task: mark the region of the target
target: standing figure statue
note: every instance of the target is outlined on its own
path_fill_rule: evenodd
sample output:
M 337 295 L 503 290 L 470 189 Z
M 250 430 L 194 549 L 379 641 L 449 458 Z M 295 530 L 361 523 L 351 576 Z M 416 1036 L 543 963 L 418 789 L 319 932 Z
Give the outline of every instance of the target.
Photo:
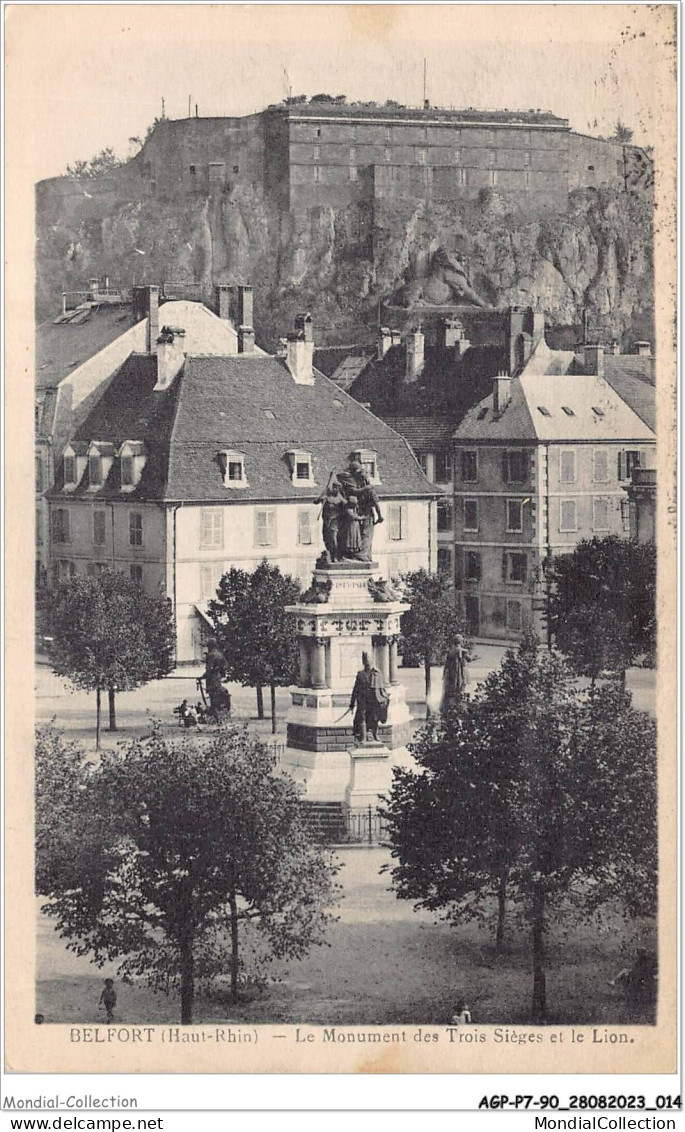
M 357 673 L 350 701 L 350 710 L 356 709 L 353 726 L 354 735 L 359 744 L 364 743 L 369 735 L 374 741 L 378 741 L 378 723 L 385 723 L 387 719 L 388 703 L 388 695 L 378 669 L 372 666 L 367 653 L 362 652 L 362 668 Z
M 341 487 L 335 473 L 331 473 L 326 489 L 316 502 L 322 505 L 323 537 L 325 549 L 330 562 L 335 562 L 341 560 L 341 526 L 345 501 Z
M 316 502 L 322 504 L 323 536 L 326 553 L 329 562 L 350 560 L 355 561 L 372 561 L 373 527 L 383 520 L 377 495 L 373 489 L 361 463 L 351 459 L 347 468 L 341 472 L 331 474 L 325 491 Z
M 455 639 L 454 643 L 449 646 L 443 672 L 443 692 L 441 704 L 441 712 L 451 706 L 459 704 L 463 699 L 468 678 L 467 667 L 467 662 L 472 659 L 466 650 L 463 639 L 459 634 Z
M 210 712 L 219 723 L 220 712 L 230 712 L 231 704 L 230 695 L 222 682 L 227 678 L 228 672 L 226 660 L 218 645 L 216 638 L 211 637 L 208 642 L 208 652 L 206 658 L 206 670 L 200 679 L 204 681 L 210 704 Z

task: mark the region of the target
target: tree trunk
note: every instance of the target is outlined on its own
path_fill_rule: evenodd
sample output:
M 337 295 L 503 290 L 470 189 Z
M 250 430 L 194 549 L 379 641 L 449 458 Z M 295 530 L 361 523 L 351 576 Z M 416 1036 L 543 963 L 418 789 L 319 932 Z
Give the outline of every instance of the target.
M 431 682 L 431 662 L 429 657 L 426 657 L 424 661 L 425 689 L 426 713 L 427 719 L 431 714 L 430 702 Z
M 539 1024 L 545 1021 L 546 1015 L 546 987 L 544 941 L 545 923 L 544 925 L 545 899 L 544 893 L 540 887 L 536 887 L 533 897 L 532 932 L 533 974 L 532 1021 Z
M 257 705 L 258 719 L 263 721 L 264 715 L 263 689 L 261 684 L 257 684 L 256 689 Z
M 276 686 L 272 682 L 270 686 L 271 701 L 272 734 L 276 734 L 277 728 L 276 703 Z
M 626 678 L 627 672 L 626 668 L 622 668 L 619 672 L 619 678 L 622 689 L 625 690 L 626 686 Z
M 498 914 L 496 936 L 496 954 L 501 954 L 503 950 L 506 909 L 507 870 L 503 869 L 500 874 L 498 886 Z
M 239 927 L 236 894 L 234 889 L 230 891 L 229 899 L 231 930 L 230 986 L 230 997 L 233 1004 L 237 1003 L 238 999 L 239 944 Z
M 100 749 L 101 712 L 101 691 L 99 687 L 96 690 L 96 749 Z
M 181 1024 L 190 1025 L 193 1021 L 194 989 L 194 968 L 192 939 L 188 938 L 181 943 Z
M 109 731 L 113 732 L 117 730 L 116 718 L 115 695 L 115 689 L 110 685 L 108 689 L 109 713 Z

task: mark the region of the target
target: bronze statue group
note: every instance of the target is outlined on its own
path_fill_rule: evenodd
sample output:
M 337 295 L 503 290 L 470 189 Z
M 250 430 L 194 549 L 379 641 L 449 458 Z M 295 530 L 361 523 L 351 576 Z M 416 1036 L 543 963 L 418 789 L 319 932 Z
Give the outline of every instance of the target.
M 351 460 L 344 471 L 331 473 L 325 490 L 316 502 L 322 505 L 323 537 L 327 562 L 332 563 L 346 561 L 372 561 L 373 527 L 383 521 L 378 498 L 361 463 Z

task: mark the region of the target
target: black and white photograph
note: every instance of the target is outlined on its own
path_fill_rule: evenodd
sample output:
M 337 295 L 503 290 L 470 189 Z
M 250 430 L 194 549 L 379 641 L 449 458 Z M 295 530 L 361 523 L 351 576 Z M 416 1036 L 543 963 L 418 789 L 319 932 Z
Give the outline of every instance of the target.
M 54 4 L 5 5 L 7 230 L 6 369 L 6 678 L 9 871 L 10 1069 L 49 1072 L 227 1072 L 318 1072 L 674 1072 L 676 1055 L 675 298 L 676 6 L 668 4 L 414 5 Z

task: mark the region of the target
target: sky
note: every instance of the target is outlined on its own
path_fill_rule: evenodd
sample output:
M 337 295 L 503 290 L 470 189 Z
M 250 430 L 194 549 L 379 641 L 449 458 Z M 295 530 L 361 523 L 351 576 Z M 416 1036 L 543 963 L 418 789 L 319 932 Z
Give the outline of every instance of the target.
M 427 93 L 432 105 L 486 108 L 541 108 L 569 118 L 573 129 L 594 134 L 611 134 L 618 119 L 632 128 L 638 144 L 653 143 L 660 85 L 664 85 L 664 46 L 673 36 L 673 8 L 623 4 L 421 5 L 58 4 L 14 4 L 6 8 L 6 112 L 22 129 L 27 173 L 35 180 L 64 173 L 67 164 L 111 147 L 121 159 L 136 151 L 129 139 L 143 134 L 163 106 L 168 117 L 187 117 L 188 104 L 202 116 L 242 115 L 279 101 L 287 94 L 344 93 L 351 99 L 395 100 L 420 106 L 423 96 L 423 60 L 427 66 Z

